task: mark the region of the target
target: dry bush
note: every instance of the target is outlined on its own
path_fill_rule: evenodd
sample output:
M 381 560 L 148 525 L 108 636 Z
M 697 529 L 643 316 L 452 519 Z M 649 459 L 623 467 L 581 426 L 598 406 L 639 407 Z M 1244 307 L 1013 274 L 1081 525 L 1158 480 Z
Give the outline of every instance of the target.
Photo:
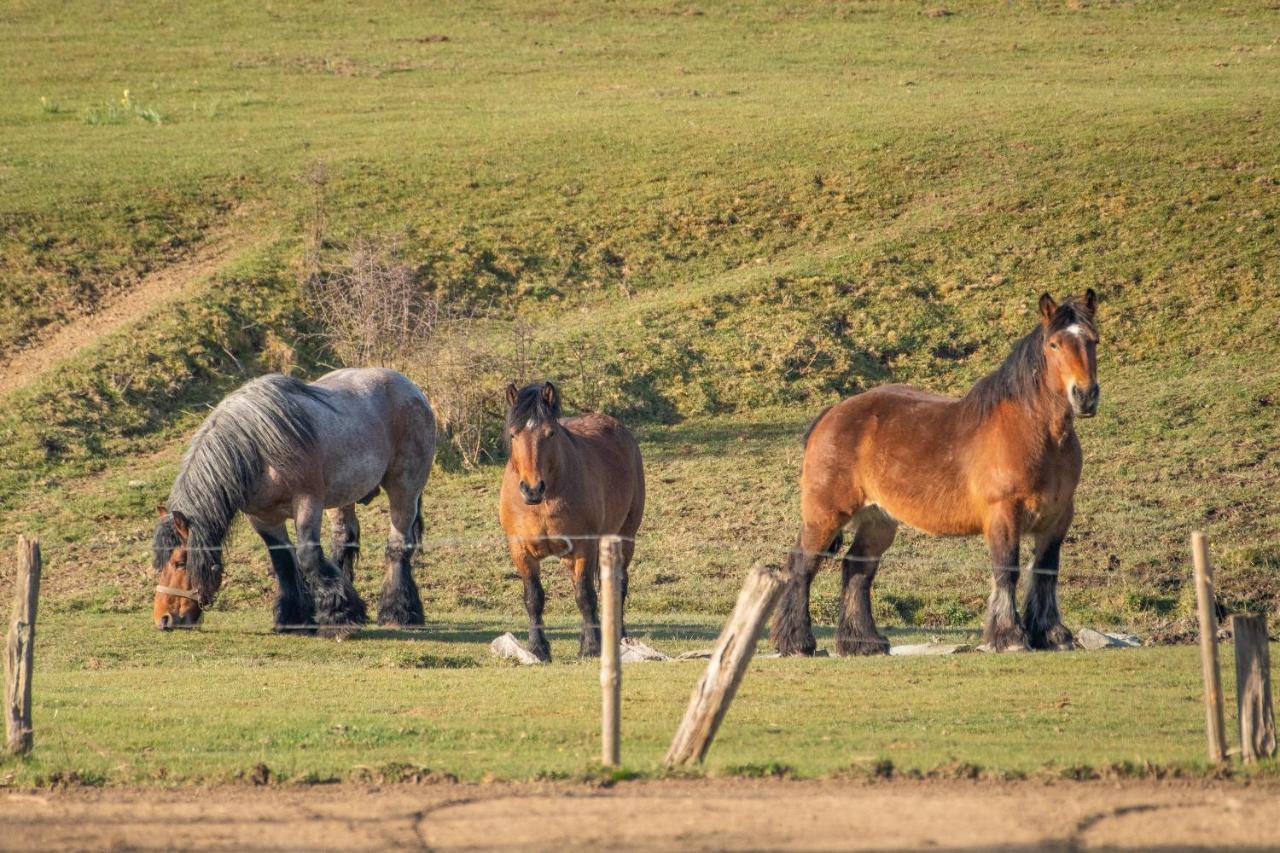
M 313 306 L 321 325 L 321 333 L 329 346 L 346 364 L 354 366 L 384 366 L 403 370 L 428 348 L 440 318 L 439 303 L 418 286 L 413 270 L 398 259 L 395 245 L 360 240 L 352 248 L 347 262 L 333 270 L 316 275 L 308 285 Z
M 508 382 L 531 381 L 544 353 L 532 324 L 516 320 L 505 333 L 495 331 L 492 324 L 466 317 L 453 317 L 448 324 L 448 332 L 439 336 L 421 361 L 422 379 L 437 416 L 439 428 L 447 437 L 460 462 L 467 468 L 475 467 L 487 456 L 492 457 L 500 442 L 504 411 L 502 393 Z

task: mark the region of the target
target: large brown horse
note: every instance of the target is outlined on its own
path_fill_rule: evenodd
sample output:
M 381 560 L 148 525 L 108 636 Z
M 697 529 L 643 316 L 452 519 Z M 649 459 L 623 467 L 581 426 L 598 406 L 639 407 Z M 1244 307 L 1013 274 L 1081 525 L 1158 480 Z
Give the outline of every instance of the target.
M 816 648 L 809 615 L 809 587 L 822 559 L 841 547 L 843 527 L 852 524 L 853 540 L 843 560 L 843 586 L 835 646 L 841 654 L 885 654 L 890 645 L 873 620 L 870 591 L 882 554 L 891 546 L 900 521 L 935 536 L 984 535 L 994 571 L 984 626 L 984 641 L 994 650 L 1070 649 L 1073 637 L 1061 621 L 1056 595 L 1061 544 L 1072 521 L 1074 493 L 1081 473 L 1082 457 L 1073 418 L 1094 416 L 1100 399 L 1096 370 L 1096 295 L 1091 289 L 1082 297 L 1068 297 L 1060 306 L 1046 293 L 1039 300 L 1039 323 L 1016 346 L 1000 368 L 977 382 L 963 399 L 942 397 L 902 385 L 880 387 L 844 400 L 820 414 L 807 435 L 801 482 L 802 528 L 790 561 L 790 579 L 772 626 L 773 641 L 783 654 L 812 654 Z M 1020 536 L 1034 535 L 1031 587 L 1021 619 L 1016 609 Z
M 548 381 L 518 389 L 513 384 L 506 389 L 506 435 L 511 451 L 502 484 L 498 513 L 509 543 L 511 557 L 524 585 L 524 600 L 529 620 L 529 650 L 543 661 L 551 659 L 543 624 L 544 594 L 540 579 L 541 560 L 557 556 L 572 575 L 582 620 L 579 656 L 599 656 L 600 648 L 596 587 L 600 536 L 614 534 L 623 537 L 622 597 L 625 603 L 629 567 L 634 551 L 634 538 L 642 519 L 646 494 L 640 449 L 630 432 L 615 418 L 594 412 L 561 420 L 561 399 L 555 386 Z

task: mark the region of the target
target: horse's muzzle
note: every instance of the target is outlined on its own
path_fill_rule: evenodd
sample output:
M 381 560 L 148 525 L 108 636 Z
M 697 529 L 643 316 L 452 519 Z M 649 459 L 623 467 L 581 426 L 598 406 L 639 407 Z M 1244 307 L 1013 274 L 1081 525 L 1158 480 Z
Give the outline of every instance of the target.
M 1082 391 L 1079 386 L 1075 386 L 1071 389 L 1070 400 L 1073 413 L 1078 416 L 1088 418 L 1096 415 L 1100 398 L 1100 386 L 1094 382 L 1090 387 Z
M 539 480 L 538 484 L 532 488 L 521 481 L 519 487 L 523 498 L 526 504 L 531 505 L 536 505 L 541 503 L 544 499 L 546 491 L 546 485 L 545 480 Z

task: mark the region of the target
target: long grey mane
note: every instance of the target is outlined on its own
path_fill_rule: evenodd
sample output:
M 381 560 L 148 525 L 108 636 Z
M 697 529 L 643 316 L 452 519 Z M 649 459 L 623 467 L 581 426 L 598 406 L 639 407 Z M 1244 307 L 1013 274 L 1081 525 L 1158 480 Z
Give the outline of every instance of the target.
M 250 381 L 226 397 L 198 428 L 182 460 L 167 503 L 170 513 L 156 530 L 156 565 L 162 566 L 177 539 L 173 532 L 172 511 L 182 512 L 190 522 L 187 569 L 192 584 L 206 602 L 221 585 L 221 563 L 219 551 L 234 516 L 247 504 L 269 466 L 290 473 L 306 463 L 317 442 L 317 430 L 301 401 L 308 398 L 326 403 L 316 390 L 300 380 L 279 374 L 269 374 Z

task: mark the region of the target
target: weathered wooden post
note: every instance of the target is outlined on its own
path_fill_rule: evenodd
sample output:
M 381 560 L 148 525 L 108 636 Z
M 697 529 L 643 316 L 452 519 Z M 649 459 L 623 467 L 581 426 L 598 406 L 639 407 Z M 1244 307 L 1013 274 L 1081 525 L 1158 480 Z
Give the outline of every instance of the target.
M 740 592 L 734 611 L 722 631 L 706 669 L 694 688 L 683 720 L 673 739 L 664 761 L 668 766 L 702 761 L 733 698 L 754 653 L 762 625 L 774 606 L 783 587 L 784 574 L 781 569 L 758 563 L 753 567 Z
M 620 762 L 620 722 L 621 688 L 620 648 L 622 617 L 621 587 L 622 555 L 622 540 L 616 536 L 607 536 L 600 541 L 601 641 L 602 734 L 601 762 L 606 766 L 617 766 Z
M 1201 531 L 1192 531 L 1191 538 L 1195 584 L 1198 605 L 1201 657 L 1205 697 L 1207 738 L 1209 760 L 1220 763 L 1226 759 L 1223 710 L 1224 702 L 1218 663 L 1216 602 L 1212 582 L 1212 568 L 1209 560 L 1208 541 Z
M 32 707 L 32 684 L 33 650 L 41 568 L 40 541 L 20 536 L 18 542 L 18 563 L 15 587 L 16 597 L 7 638 L 4 703 L 6 722 L 6 741 L 8 750 L 14 754 L 25 754 L 33 748 Z
M 1269 651 L 1265 616 L 1249 616 L 1233 615 L 1231 623 L 1233 636 L 1236 673 L 1237 701 L 1242 758 L 1246 762 L 1273 756 L 1276 751 L 1276 730 L 1271 697 Z

